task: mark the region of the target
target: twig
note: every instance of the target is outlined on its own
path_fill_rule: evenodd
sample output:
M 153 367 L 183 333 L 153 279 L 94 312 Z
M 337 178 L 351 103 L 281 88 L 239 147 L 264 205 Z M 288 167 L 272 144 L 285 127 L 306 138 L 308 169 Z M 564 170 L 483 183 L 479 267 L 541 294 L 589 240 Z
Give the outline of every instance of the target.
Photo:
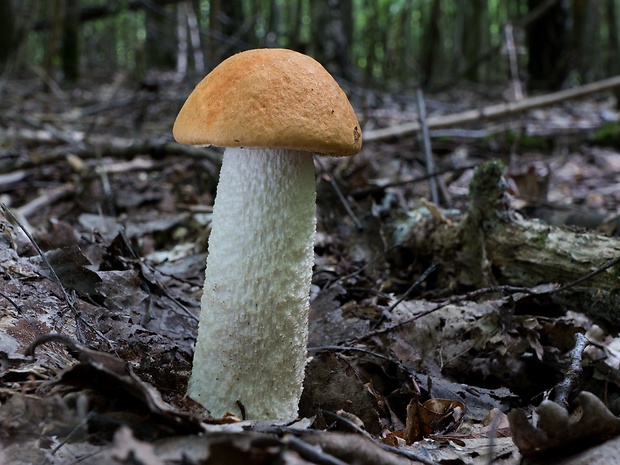
M 28 217 L 43 207 L 51 204 L 72 194 L 75 190 L 73 183 L 67 183 L 46 191 L 38 197 L 23 205 L 17 209 L 19 214 L 26 218 Z
M 65 299 L 67 306 L 72 309 L 75 314 L 77 314 L 77 312 L 73 305 L 73 301 L 68 294 L 56 272 L 39 246 L 29 231 L 22 224 L 7 206 L 4 203 L 0 204 L 0 209 L 13 221 L 17 224 L 27 237 L 45 264 L 49 269 L 53 278 L 60 287 Z
M 64 101 L 67 99 L 66 94 L 60 87 L 51 77 L 43 67 L 39 66 L 35 66 L 33 69 L 38 76 L 49 88 L 55 95 L 59 100 Z
M 82 331 L 82 324 L 87 326 L 104 341 L 111 346 L 111 342 L 96 328 L 91 324 L 83 320 L 80 314 L 75 307 L 74 302 L 74 297 L 69 295 L 59 277 L 47 258 L 29 231 L 16 217 L 12 212 L 4 203 L 0 203 L 0 210 L 21 229 L 33 246 L 45 264 L 49 269 L 53 279 L 59 286 L 63 295 L 66 305 L 72 313 L 76 327 L 76 335 L 80 341 L 84 341 L 85 337 Z
M 582 362 L 582 354 L 589 342 L 583 333 L 575 333 L 575 344 L 570 354 L 570 364 L 563 380 L 558 383 L 554 388 L 554 401 L 558 404 L 566 408 L 569 406 L 568 401 L 570 394 L 578 383 L 583 371 Z
M 0 292 L 0 296 L 7 300 L 18 312 L 21 312 L 21 308 L 8 296 L 2 292 Z
M 65 445 L 70 441 L 79 433 L 83 432 L 84 429 L 86 429 L 88 422 L 95 416 L 95 412 L 93 411 L 87 413 L 69 433 L 61 440 L 59 439 L 58 444 L 49 452 L 53 456 Z
M 579 284 L 587 280 L 620 263 L 620 257 L 611 260 L 601 267 L 573 281 L 567 284 L 561 286 L 548 292 L 549 295 L 558 293 L 574 287 Z
M 323 465 L 347 465 L 347 463 L 337 458 L 330 454 L 324 452 L 318 447 L 311 445 L 291 434 L 287 434 L 282 439 L 283 443 L 289 447 L 292 450 L 296 452 L 304 459 L 316 464 Z
M 392 446 L 387 444 L 379 443 L 380 447 L 384 450 L 388 452 L 407 458 L 407 459 L 419 462 L 425 465 L 438 465 L 438 463 L 425 458 L 419 455 L 404 449 Z
M 405 372 L 409 373 L 412 372 L 408 369 L 397 360 L 391 358 L 382 354 L 371 351 L 360 347 L 344 346 L 319 346 L 317 347 L 308 347 L 306 351 L 311 352 L 332 351 L 341 352 L 358 352 L 378 358 L 395 364 Z
M 362 224 L 357 217 L 353 211 L 348 201 L 342 192 L 339 186 L 335 180 L 333 175 L 326 170 L 318 159 L 316 159 L 316 163 L 320 168 L 322 172 L 326 175 L 331 185 L 336 193 L 338 197 L 345 209 L 347 213 L 354 223 L 358 231 L 362 231 L 364 229 Z
M 386 312 L 381 315 L 381 316 L 371 328 L 371 330 L 375 330 L 385 319 L 386 315 L 390 313 L 401 303 L 418 287 L 426 280 L 429 275 L 435 271 L 438 267 L 438 263 L 432 263 L 409 288 L 399 299 L 388 308 Z
M 544 95 L 527 98 L 517 102 L 505 102 L 449 115 L 432 117 L 427 118 L 427 125 L 429 130 L 448 127 L 509 116 L 533 109 L 552 105 L 563 101 L 580 98 L 598 92 L 608 91 L 620 86 L 620 75 L 581 86 Z M 417 133 L 420 129 L 419 121 L 415 121 L 364 132 L 364 142 L 385 140 L 395 137 L 402 137 Z
M 498 429 L 500 418 L 500 413 L 497 409 L 491 418 L 491 422 L 489 428 L 488 440 L 489 440 L 487 456 L 487 465 L 492 465 L 495 460 L 495 450 L 496 446 Z
M 167 298 L 187 315 L 191 319 L 197 322 L 199 319 L 189 311 L 189 309 L 176 298 L 170 294 L 169 290 L 156 278 L 156 273 L 161 273 L 161 271 L 145 262 L 142 258 L 135 250 L 126 234 L 126 232 L 123 228 L 120 232 L 121 238 L 124 244 L 125 248 L 131 256 L 131 257 L 140 268 L 140 274 L 144 281 L 145 281 L 156 286 L 163 296 Z M 144 269 L 148 269 L 152 274 L 151 276 L 147 276 Z M 147 311 L 143 318 L 149 316 Z M 172 276 L 176 279 L 179 279 L 175 276 Z
M 419 87 L 416 94 L 416 100 L 418 115 L 418 121 L 420 122 L 421 136 L 426 165 L 426 169 L 427 173 L 433 173 L 435 170 L 428 127 L 426 123 L 426 111 L 423 92 Z M 437 180 L 435 176 L 429 176 L 429 185 L 431 197 L 431 201 L 437 205 L 439 205 L 439 197 L 438 193 Z
M 515 101 L 521 101 L 523 98 L 523 94 L 519 77 L 518 64 L 513 32 L 513 24 L 507 23 L 504 29 L 505 37 L 511 75 L 511 79 Z
M 461 173 L 468 170 L 476 168 L 479 164 L 473 164 L 456 168 L 448 168 L 429 173 L 424 175 L 409 179 L 392 182 L 380 185 L 371 185 L 366 187 L 353 190 L 350 194 L 355 200 L 369 195 L 382 193 L 387 189 L 393 187 L 399 187 L 424 181 L 437 176 L 448 173 Z
M 61 334 L 53 333 L 49 333 L 38 337 L 30 343 L 24 352 L 24 355 L 28 357 L 35 357 L 36 348 L 41 345 L 53 342 L 63 344 L 72 355 L 85 351 L 87 348 L 69 337 Z
M 323 409 L 318 410 L 323 416 L 332 418 L 337 420 L 345 424 L 354 431 L 366 437 L 371 440 L 373 440 L 372 436 L 365 430 L 361 428 L 351 420 L 343 416 L 333 412 Z
M 424 458 L 417 454 L 379 442 L 375 442 L 371 435 L 366 431 L 347 418 L 343 417 L 343 416 L 333 412 L 321 409 L 320 412 L 325 416 L 331 417 L 345 424 L 353 430 L 363 436 L 379 445 L 384 450 L 427 465 L 437 465 L 437 463 Z
M 395 330 L 413 322 L 451 304 L 466 300 L 470 300 L 484 294 L 496 292 L 517 293 L 521 292 L 528 293 L 532 293 L 531 289 L 522 287 L 508 286 L 494 286 L 476 290 L 462 295 L 454 296 L 437 304 L 436 307 L 423 311 L 407 319 L 379 329 L 373 330 L 363 335 L 348 341 L 348 345 L 362 342 L 375 336 Z
M 83 150 L 87 148 L 87 146 L 83 141 L 79 140 L 56 128 L 48 123 L 43 123 L 28 115 L 22 115 L 22 120 L 29 125 L 35 128 L 44 130 L 48 132 L 58 139 L 69 144 L 76 149 Z

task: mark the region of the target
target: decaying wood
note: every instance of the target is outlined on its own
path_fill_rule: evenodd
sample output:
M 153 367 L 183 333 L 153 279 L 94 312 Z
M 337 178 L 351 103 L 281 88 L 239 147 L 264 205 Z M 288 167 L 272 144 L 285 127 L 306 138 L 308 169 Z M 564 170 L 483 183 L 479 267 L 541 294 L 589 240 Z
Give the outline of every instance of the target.
M 586 231 L 556 227 L 522 219 L 511 210 L 502 176 L 503 166 L 498 162 L 490 162 L 478 168 L 470 186 L 471 204 L 462 222 L 453 224 L 427 219 L 426 223 L 417 225 L 410 237 L 413 247 L 419 250 L 428 250 L 431 246 L 434 259 L 440 264 L 440 276 L 445 287 L 479 288 L 497 285 L 532 286 L 552 282 L 560 286 L 549 292 L 554 301 L 567 305 L 572 309 L 586 313 L 598 323 L 604 323 L 620 330 L 620 299 L 616 294 L 620 279 L 620 239 Z
M 557 92 L 525 99 L 513 102 L 505 102 L 463 112 L 427 118 L 426 123 L 429 130 L 458 126 L 470 123 L 504 117 L 569 100 L 580 98 L 594 93 L 606 91 L 620 86 L 620 75 L 610 78 L 581 86 Z M 364 131 L 364 142 L 385 140 L 395 137 L 401 137 L 417 133 L 420 129 L 419 121 L 414 121 L 384 128 Z

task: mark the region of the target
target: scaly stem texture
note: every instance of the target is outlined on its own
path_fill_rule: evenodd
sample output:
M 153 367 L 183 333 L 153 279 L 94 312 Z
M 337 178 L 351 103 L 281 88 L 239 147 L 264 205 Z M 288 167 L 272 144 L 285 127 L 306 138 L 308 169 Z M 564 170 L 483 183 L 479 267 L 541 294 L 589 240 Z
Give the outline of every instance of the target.
M 248 418 L 288 419 L 296 417 L 302 387 L 306 356 L 309 297 L 312 272 L 315 229 L 315 181 L 312 153 L 301 151 L 227 148 L 224 155 L 214 209 L 198 335 L 195 350 L 193 369 L 188 388 L 189 396 L 203 405 L 216 417 L 228 412 L 240 414 L 242 405 Z

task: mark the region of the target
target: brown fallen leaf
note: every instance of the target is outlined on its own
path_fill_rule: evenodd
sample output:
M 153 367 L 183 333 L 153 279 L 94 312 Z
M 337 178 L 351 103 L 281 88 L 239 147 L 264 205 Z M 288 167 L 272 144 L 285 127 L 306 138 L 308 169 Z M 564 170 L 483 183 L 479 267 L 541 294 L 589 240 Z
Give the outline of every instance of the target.
M 156 437 L 174 432 L 178 434 L 203 432 L 199 420 L 191 415 L 178 411 L 162 399 L 160 393 L 152 386 L 139 379 L 126 361 L 107 353 L 90 349 L 65 336 L 57 334 L 47 334 L 36 339 L 27 350 L 26 355 L 34 356 L 35 349 L 40 345 L 50 342 L 56 342 L 65 345 L 69 353 L 78 360 L 78 363 L 65 369 L 54 383 L 83 389 L 90 393 L 90 402 L 95 402 L 95 394 L 101 398 L 101 404 L 107 406 L 100 408 L 100 413 L 106 413 L 104 409 L 109 410 L 108 415 L 135 413 L 134 421 L 140 421 L 142 436 Z
M 523 410 L 513 410 L 508 414 L 513 440 L 523 456 L 532 457 L 552 455 L 555 457 L 579 452 L 614 437 L 620 435 L 620 419 L 611 413 L 601 401 L 591 393 L 584 391 L 579 394 L 576 399 L 576 408 L 570 413 L 564 408 L 552 401 L 544 401 L 536 410 L 538 421 L 536 427 L 531 423 Z
M 405 433 L 406 441 L 408 445 L 427 437 L 434 433 L 441 433 L 454 430 L 460 423 L 467 409 L 463 403 L 457 400 L 441 399 L 434 398 L 420 404 L 417 399 L 412 399 L 407 408 L 407 421 Z

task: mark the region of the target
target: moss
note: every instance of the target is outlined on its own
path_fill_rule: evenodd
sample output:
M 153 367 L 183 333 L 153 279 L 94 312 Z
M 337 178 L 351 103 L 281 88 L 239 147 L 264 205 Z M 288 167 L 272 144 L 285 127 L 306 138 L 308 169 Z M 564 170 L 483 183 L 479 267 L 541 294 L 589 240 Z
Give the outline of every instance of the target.
M 506 133 L 505 132 L 503 141 L 506 146 L 510 147 L 516 144 L 520 150 L 539 150 L 543 151 L 552 150 L 554 143 L 552 138 L 548 136 L 540 136 L 528 135 L 518 132 L 510 131 Z
M 478 166 L 470 184 L 470 194 L 473 199 L 483 198 L 488 199 L 495 199 L 504 195 L 506 191 L 506 185 L 503 176 L 505 170 L 505 166 L 500 160 L 492 160 Z
M 620 147 L 620 122 L 610 122 L 605 124 L 594 133 L 593 142 L 601 145 L 605 145 L 615 147 Z
M 544 245 L 547 239 L 549 232 L 550 231 L 546 231 L 538 234 L 537 239 L 538 242 L 541 246 Z

